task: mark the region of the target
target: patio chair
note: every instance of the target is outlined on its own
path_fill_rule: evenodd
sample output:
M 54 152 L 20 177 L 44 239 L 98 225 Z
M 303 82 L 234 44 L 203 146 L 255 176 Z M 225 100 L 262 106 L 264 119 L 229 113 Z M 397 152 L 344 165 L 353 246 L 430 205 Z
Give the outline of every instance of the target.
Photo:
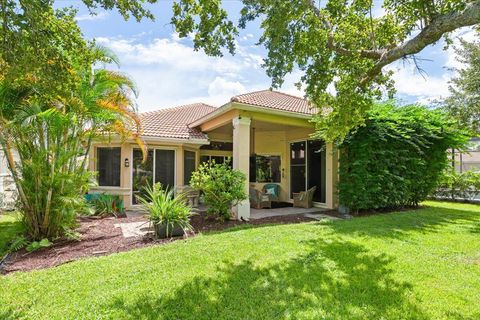
M 249 192 L 250 207 L 258 209 L 267 208 L 271 208 L 271 202 L 269 196 L 261 191 L 254 188 L 250 187 Z
M 277 184 L 272 183 L 268 183 L 263 186 L 262 191 L 263 193 L 268 195 L 271 202 L 272 201 L 278 201 L 279 199 L 279 192 L 280 186 Z
M 313 197 L 317 187 L 315 186 L 305 191 L 304 191 L 297 193 L 293 193 L 293 206 L 296 207 L 307 208 L 311 208 L 313 205 Z
M 194 189 L 190 186 L 186 185 L 187 186 L 180 186 L 176 187 L 175 194 L 184 193 L 190 206 L 194 208 L 198 207 L 199 202 L 200 192 L 199 191 Z

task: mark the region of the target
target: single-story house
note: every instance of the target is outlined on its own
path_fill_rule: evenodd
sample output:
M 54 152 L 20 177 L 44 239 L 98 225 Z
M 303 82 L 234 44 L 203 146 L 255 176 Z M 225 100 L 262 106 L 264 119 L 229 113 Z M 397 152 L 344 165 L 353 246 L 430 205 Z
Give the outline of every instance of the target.
M 315 186 L 314 205 L 323 208 L 335 208 L 337 204 L 335 193 L 337 174 L 337 156 L 331 145 L 311 138 L 315 126 L 309 121 L 317 111 L 307 100 L 276 91 L 266 90 L 233 96 L 229 102 L 218 108 L 201 103 L 190 104 L 141 114 L 142 136 L 148 147 L 148 159 L 143 164 L 141 151 L 134 141 L 123 141 L 113 138 L 108 141 L 95 143 L 91 151 L 89 169 L 98 173 L 98 186 L 89 191 L 121 195 L 127 208 L 134 207 L 137 203 L 135 195 L 139 193 L 146 183 L 159 182 L 166 186 L 177 187 L 188 185 L 193 171 L 203 162 L 213 159 L 218 163 L 231 157 L 233 168 L 240 170 L 249 178 L 245 185 L 247 193 L 250 187 L 261 189 L 265 183 L 275 183 L 280 186 L 280 201 L 291 202 L 295 192 L 303 191 Z M 250 205 L 248 199 L 235 208 L 237 218 L 249 219 L 250 214 Z

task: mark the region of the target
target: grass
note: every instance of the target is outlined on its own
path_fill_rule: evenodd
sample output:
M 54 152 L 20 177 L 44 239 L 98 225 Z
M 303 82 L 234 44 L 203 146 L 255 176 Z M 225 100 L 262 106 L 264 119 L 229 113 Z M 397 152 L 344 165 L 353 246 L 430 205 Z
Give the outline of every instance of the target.
M 15 213 L 7 213 L 5 214 L 0 214 L 0 260 L 6 253 L 8 249 L 8 244 L 17 234 L 21 233 L 22 229 L 22 225 L 21 224 L 19 215 Z
M 33 319 L 304 319 L 480 319 L 480 207 L 475 205 L 428 202 L 426 207 L 420 210 L 379 215 L 343 221 L 239 228 L 219 233 L 203 235 L 184 241 L 97 258 L 86 259 L 51 269 L 0 277 L 0 319 L 18 318 Z

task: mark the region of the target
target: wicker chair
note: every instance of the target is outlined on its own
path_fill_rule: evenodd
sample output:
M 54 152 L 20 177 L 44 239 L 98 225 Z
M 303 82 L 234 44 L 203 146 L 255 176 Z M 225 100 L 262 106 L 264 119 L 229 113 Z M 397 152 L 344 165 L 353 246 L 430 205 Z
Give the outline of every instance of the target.
M 296 207 L 307 208 L 311 208 L 313 205 L 313 197 L 317 187 L 315 186 L 305 191 L 304 191 L 297 193 L 293 193 L 293 206 Z
M 268 183 L 263 186 L 262 191 L 263 193 L 268 195 L 271 201 L 278 201 L 279 199 L 279 193 L 280 187 L 278 184 L 272 183 Z
M 249 192 L 250 207 L 258 209 L 267 208 L 271 208 L 271 202 L 269 196 L 261 191 L 254 188 L 250 187 Z

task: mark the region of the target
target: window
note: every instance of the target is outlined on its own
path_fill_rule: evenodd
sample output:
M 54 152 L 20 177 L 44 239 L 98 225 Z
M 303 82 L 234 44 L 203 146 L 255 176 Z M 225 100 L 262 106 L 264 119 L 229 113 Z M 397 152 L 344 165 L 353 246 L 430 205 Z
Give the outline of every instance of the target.
M 155 149 L 155 183 L 161 183 L 163 187 L 168 188 L 173 188 L 175 185 L 175 150 L 171 150 Z
M 189 185 L 192 174 L 195 170 L 196 164 L 196 153 L 191 151 L 184 151 L 184 185 Z
M 250 158 L 250 182 L 259 182 L 261 183 L 266 182 L 270 182 L 281 183 L 281 156 L 259 155 L 255 155 Z
M 99 186 L 120 186 L 121 155 L 121 147 L 107 148 L 101 147 L 103 148 L 97 148 L 97 162 L 98 180 Z
M 205 162 L 211 161 L 215 161 L 216 164 L 222 164 L 228 161 L 229 167 L 233 167 L 233 160 L 231 156 L 226 156 L 202 155 L 200 158 L 200 164 L 207 163 Z

